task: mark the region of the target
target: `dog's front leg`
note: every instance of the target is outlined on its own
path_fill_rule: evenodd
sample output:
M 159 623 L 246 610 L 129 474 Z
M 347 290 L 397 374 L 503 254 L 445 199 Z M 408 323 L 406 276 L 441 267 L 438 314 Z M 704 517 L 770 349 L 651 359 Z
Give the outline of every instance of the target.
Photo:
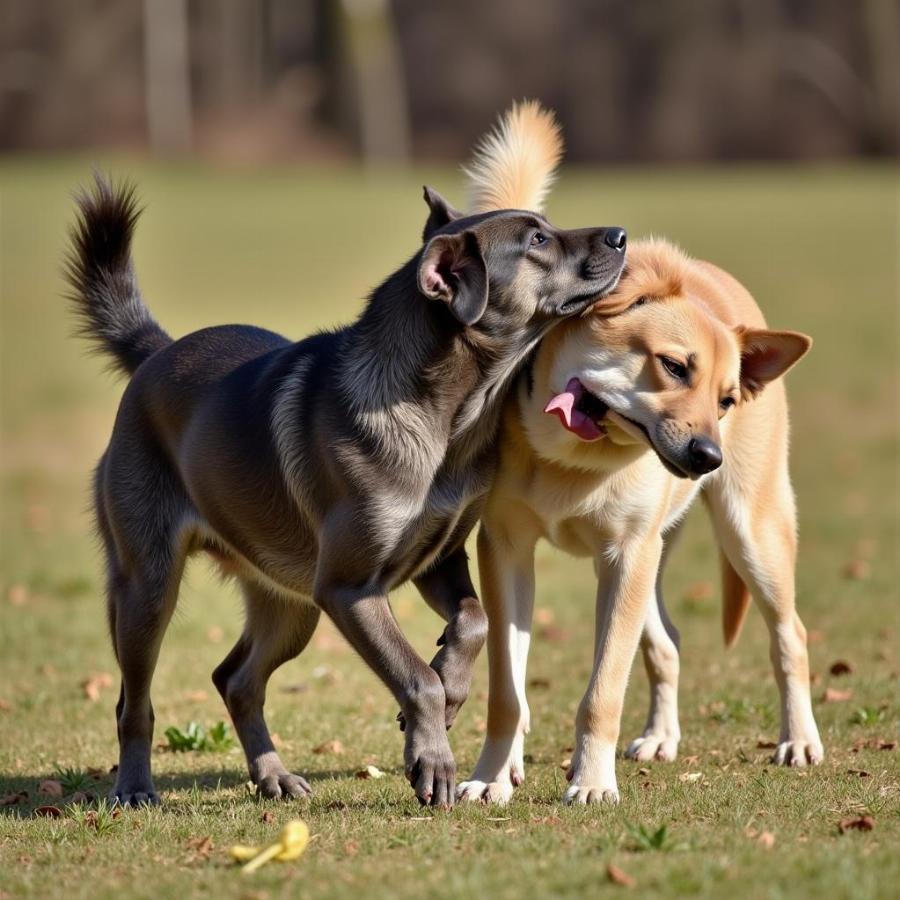
M 615 770 L 615 754 L 626 687 L 661 558 L 662 540 L 658 533 L 650 536 L 633 538 L 618 548 L 612 563 L 603 555 L 598 559 L 597 566 L 600 579 L 597 598 L 594 667 L 590 683 L 577 713 L 575 748 L 567 777 L 571 783 L 564 796 L 565 803 L 617 803 L 619 799 Z
M 415 584 L 430 607 L 448 623 L 437 643 L 440 648 L 430 664 L 438 674 L 444 687 L 446 702 L 445 715 L 447 729 L 451 727 L 459 710 L 467 698 L 470 690 L 474 664 L 487 636 L 487 617 L 477 597 L 469 572 L 467 555 L 461 546 L 427 573 L 415 579 Z M 399 717 L 402 729 L 405 725 L 402 712 Z
M 397 625 L 384 594 L 354 587 L 332 583 L 317 590 L 316 601 L 332 619 L 345 637 L 387 686 L 399 704 L 405 718 L 405 764 L 406 774 L 421 803 L 442 806 L 452 805 L 455 798 L 455 762 L 448 742 L 445 721 L 445 695 L 439 676 L 418 656 Z
M 491 529 L 485 524 L 478 536 L 479 571 L 488 619 L 489 691 L 487 730 L 485 742 L 474 772 L 469 780 L 460 784 L 459 795 L 460 800 L 506 803 L 511 799 L 514 788 L 524 782 L 524 738 L 529 729 L 529 712 L 525 690 L 527 661 L 534 600 L 534 540 L 511 541 L 497 529 Z

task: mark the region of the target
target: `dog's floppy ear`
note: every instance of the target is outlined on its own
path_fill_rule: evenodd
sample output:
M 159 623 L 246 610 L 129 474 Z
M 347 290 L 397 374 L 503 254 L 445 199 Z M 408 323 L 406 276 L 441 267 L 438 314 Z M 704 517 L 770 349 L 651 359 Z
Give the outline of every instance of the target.
M 774 331 L 763 329 L 749 329 L 739 325 L 736 331 L 741 348 L 741 394 L 746 399 L 756 396 L 767 384 L 781 376 L 806 354 L 812 345 L 812 339 L 804 334 L 792 331 Z
M 418 289 L 427 297 L 444 301 L 458 321 L 467 326 L 475 324 L 481 317 L 486 309 L 488 298 L 488 276 L 485 262 L 480 250 L 476 236 L 469 230 L 457 234 L 437 236 L 431 239 L 422 252 L 418 270 Z
M 460 218 L 464 215 L 454 207 L 436 191 L 425 185 L 423 189 L 424 199 L 431 210 L 423 231 L 422 241 L 426 242 L 432 237 L 434 233 L 452 221 Z

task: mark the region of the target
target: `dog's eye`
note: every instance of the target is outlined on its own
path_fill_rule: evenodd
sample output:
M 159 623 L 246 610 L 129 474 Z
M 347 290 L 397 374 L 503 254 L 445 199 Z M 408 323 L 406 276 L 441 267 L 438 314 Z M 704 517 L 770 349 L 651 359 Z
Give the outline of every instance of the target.
M 530 247 L 537 247 L 542 245 L 546 243 L 547 239 L 539 230 L 532 235 L 530 242 Z
M 725 396 L 720 401 L 720 407 L 724 412 L 734 406 L 736 402 L 734 398 L 730 396 Z
M 645 296 L 641 296 L 630 304 L 629 309 L 633 309 L 644 305 L 647 303 L 649 298 Z
M 659 359 L 664 369 L 673 377 L 681 381 L 686 380 L 688 374 L 688 370 L 686 366 L 678 361 L 666 356 L 660 356 Z

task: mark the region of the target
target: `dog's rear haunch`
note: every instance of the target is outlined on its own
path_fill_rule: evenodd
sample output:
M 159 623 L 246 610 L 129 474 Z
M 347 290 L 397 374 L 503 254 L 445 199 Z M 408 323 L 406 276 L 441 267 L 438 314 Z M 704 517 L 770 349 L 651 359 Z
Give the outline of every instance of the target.
M 374 292 L 357 322 L 295 343 L 254 326 L 204 328 L 174 342 L 152 319 L 139 294 L 130 257 L 130 241 L 138 215 L 133 190 L 96 179 L 93 189 L 80 197 L 67 275 L 87 335 L 129 376 L 108 447 L 95 472 L 96 512 L 106 554 L 109 625 L 123 680 L 116 714 L 121 757 L 112 798 L 126 805 L 159 802 L 150 771 L 153 714 L 149 689 L 164 633 L 173 612 L 186 558 L 193 552 L 211 551 L 241 583 L 247 608 L 244 633 L 213 675 L 243 746 L 253 781 L 265 797 L 298 797 L 311 790 L 305 779 L 287 770 L 276 752 L 262 715 L 266 684 L 273 670 L 305 649 L 323 610 L 388 687 L 401 707 L 407 775 L 421 803 L 452 805 L 455 793 L 455 765 L 446 734 L 469 690 L 472 664 L 485 639 L 486 619 L 471 583 L 463 547 L 492 478 L 498 417 L 505 391 L 530 350 L 555 323 L 585 310 L 614 287 L 623 267 L 625 235 L 618 227 L 560 231 L 539 215 L 514 209 L 464 217 L 426 188 L 430 211 L 421 248 Z M 430 666 L 418 656 L 396 625 L 388 604 L 388 591 L 410 578 L 447 625 Z

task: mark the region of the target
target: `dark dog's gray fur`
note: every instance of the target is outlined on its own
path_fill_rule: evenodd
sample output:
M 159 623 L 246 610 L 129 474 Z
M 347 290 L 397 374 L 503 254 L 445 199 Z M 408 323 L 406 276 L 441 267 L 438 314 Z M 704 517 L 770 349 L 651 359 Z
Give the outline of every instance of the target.
M 107 558 L 109 623 L 123 681 L 117 708 L 120 760 L 113 798 L 125 804 L 158 802 L 149 768 L 153 722 L 150 683 L 188 554 L 209 551 L 243 586 L 247 616 L 243 634 L 213 675 L 245 750 L 252 779 L 265 797 L 299 796 L 311 790 L 303 778 L 287 771 L 274 748 L 262 714 L 266 684 L 274 669 L 303 651 L 323 609 L 391 691 L 401 707 L 407 775 L 421 802 L 449 806 L 454 800 L 455 763 L 445 734 L 469 690 L 473 662 L 485 639 L 486 620 L 470 580 L 463 544 L 475 522 L 492 473 L 501 396 L 525 357 L 554 322 L 582 311 L 615 285 L 623 265 L 624 233 L 619 229 L 559 230 L 532 213 L 511 210 L 463 218 L 435 193 L 425 190 L 430 211 L 422 249 L 376 290 L 354 325 L 295 343 L 257 327 L 226 326 L 203 329 L 174 342 L 152 319 L 137 289 L 129 249 L 138 214 L 131 188 L 115 189 L 99 177 L 93 190 L 81 196 L 67 276 L 87 334 L 130 376 L 110 441 L 95 474 L 96 512 Z M 410 578 L 447 624 L 430 667 L 414 652 L 392 617 L 387 592 Z

